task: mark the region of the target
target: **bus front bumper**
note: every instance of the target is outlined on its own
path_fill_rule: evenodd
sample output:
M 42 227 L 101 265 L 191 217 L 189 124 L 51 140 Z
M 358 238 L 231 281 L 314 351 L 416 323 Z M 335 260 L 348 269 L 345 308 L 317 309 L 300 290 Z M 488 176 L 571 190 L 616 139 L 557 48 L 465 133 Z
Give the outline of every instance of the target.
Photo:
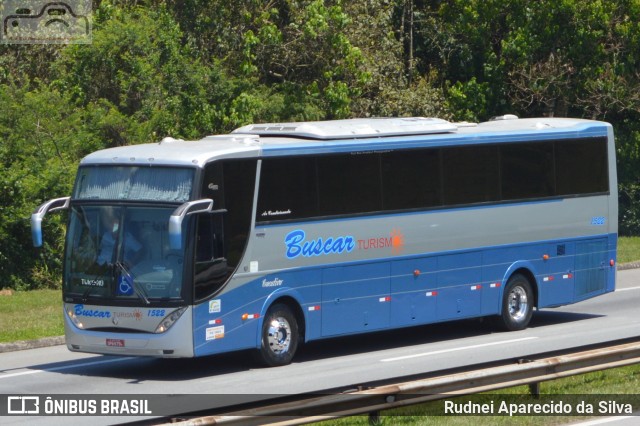
M 102 331 L 80 329 L 65 315 L 65 339 L 67 347 L 70 351 L 109 355 L 130 356 L 140 356 L 170 358 L 194 357 L 191 309 L 190 309 L 167 331 L 163 333 Z

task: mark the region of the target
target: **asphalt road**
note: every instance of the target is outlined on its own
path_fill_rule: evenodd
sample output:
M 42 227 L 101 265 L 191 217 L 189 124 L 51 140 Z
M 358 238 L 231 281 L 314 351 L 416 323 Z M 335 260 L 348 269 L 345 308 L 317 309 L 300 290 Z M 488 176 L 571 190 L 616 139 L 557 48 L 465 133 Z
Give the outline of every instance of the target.
M 257 368 L 249 353 L 238 353 L 194 359 L 169 360 L 70 353 L 64 345 L 0 353 L 0 394 L 139 394 L 212 394 L 211 403 L 215 405 L 261 398 L 266 395 L 295 394 L 342 387 L 397 377 L 408 376 L 498 360 L 526 357 L 541 353 L 603 342 L 640 335 L 640 317 L 637 310 L 640 303 L 640 269 L 618 271 L 617 292 L 569 306 L 536 312 L 528 329 L 517 332 L 496 332 L 480 321 L 461 321 L 317 342 L 305 346 L 291 365 L 277 368 Z M 1 424 L 86 424 L 87 417 L 28 417 L 17 416 L 0 418 Z M 112 424 L 126 419 L 109 417 L 91 419 L 91 424 Z

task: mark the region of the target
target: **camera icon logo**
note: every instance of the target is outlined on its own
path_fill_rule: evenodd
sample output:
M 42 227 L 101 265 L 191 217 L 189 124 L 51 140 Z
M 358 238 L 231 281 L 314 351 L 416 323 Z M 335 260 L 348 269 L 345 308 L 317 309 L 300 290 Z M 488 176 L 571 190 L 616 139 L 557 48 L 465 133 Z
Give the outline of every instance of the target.
M 7 414 L 40 414 L 40 401 L 39 396 L 7 396 Z
M 0 5 L 1 11 L 1 28 L 0 37 L 3 44 L 67 44 L 90 43 L 92 26 L 91 15 L 91 0 L 68 0 L 62 1 L 40 0 L 6 0 Z

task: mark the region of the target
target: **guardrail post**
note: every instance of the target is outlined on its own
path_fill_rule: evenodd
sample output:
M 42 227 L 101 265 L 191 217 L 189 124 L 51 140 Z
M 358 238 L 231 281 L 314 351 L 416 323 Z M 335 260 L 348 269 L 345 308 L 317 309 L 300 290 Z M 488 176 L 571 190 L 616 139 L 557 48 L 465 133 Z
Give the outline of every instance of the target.
M 529 383 L 529 391 L 531 395 L 535 398 L 539 398 L 540 396 L 540 382 L 536 382 L 532 383 Z M 519 359 L 516 364 L 527 364 L 533 362 L 533 360 L 529 359 Z
M 373 426 L 381 425 L 380 424 L 380 413 L 379 411 L 369 412 L 369 424 Z
M 529 386 L 529 391 L 531 395 L 535 398 L 539 398 L 540 396 L 540 383 L 538 382 L 534 382 L 536 383 L 530 383 Z

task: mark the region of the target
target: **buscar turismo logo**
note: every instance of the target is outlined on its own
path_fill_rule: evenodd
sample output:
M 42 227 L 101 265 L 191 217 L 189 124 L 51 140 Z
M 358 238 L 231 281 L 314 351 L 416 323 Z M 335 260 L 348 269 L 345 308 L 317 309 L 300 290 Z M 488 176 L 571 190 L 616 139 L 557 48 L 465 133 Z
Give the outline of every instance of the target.
M 137 321 L 141 321 L 143 316 L 142 312 L 138 309 L 134 309 L 133 311 L 116 311 L 112 312 L 114 319 L 119 318 L 125 318 L 134 319 Z
M 400 230 L 394 228 L 391 233 L 392 244 L 391 245 L 393 254 L 398 254 L 403 250 L 405 243 L 404 236 Z
M 390 248 L 393 255 L 394 254 L 399 254 L 405 245 L 404 236 L 400 230 L 394 228 L 388 236 L 365 239 L 357 239 L 357 250 L 366 250 Z
M 74 311 L 75 315 L 79 317 L 83 316 L 83 317 L 106 318 L 111 318 L 112 316 L 110 311 L 95 309 L 90 309 L 85 308 L 85 306 L 81 304 L 74 305 Z
M 286 255 L 288 259 L 293 259 L 301 255 L 305 257 L 312 257 L 333 254 L 340 254 L 353 251 L 355 247 L 355 238 L 349 235 L 345 236 L 331 237 L 324 239 L 321 237 L 314 240 L 306 240 L 306 233 L 302 230 L 293 230 L 285 238 L 285 244 L 287 248 Z
M 286 257 L 293 260 L 299 256 L 308 257 L 312 257 L 325 255 L 349 253 L 356 250 L 390 249 L 392 254 L 396 255 L 402 252 L 405 244 L 405 237 L 399 229 L 394 228 L 389 235 L 363 239 L 357 239 L 351 235 L 324 238 L 320 237 L 316 239 L 307 240 L 305 231 L 301 230 L 295 230 L 288 233 L 284 240 L 286 248 Z

